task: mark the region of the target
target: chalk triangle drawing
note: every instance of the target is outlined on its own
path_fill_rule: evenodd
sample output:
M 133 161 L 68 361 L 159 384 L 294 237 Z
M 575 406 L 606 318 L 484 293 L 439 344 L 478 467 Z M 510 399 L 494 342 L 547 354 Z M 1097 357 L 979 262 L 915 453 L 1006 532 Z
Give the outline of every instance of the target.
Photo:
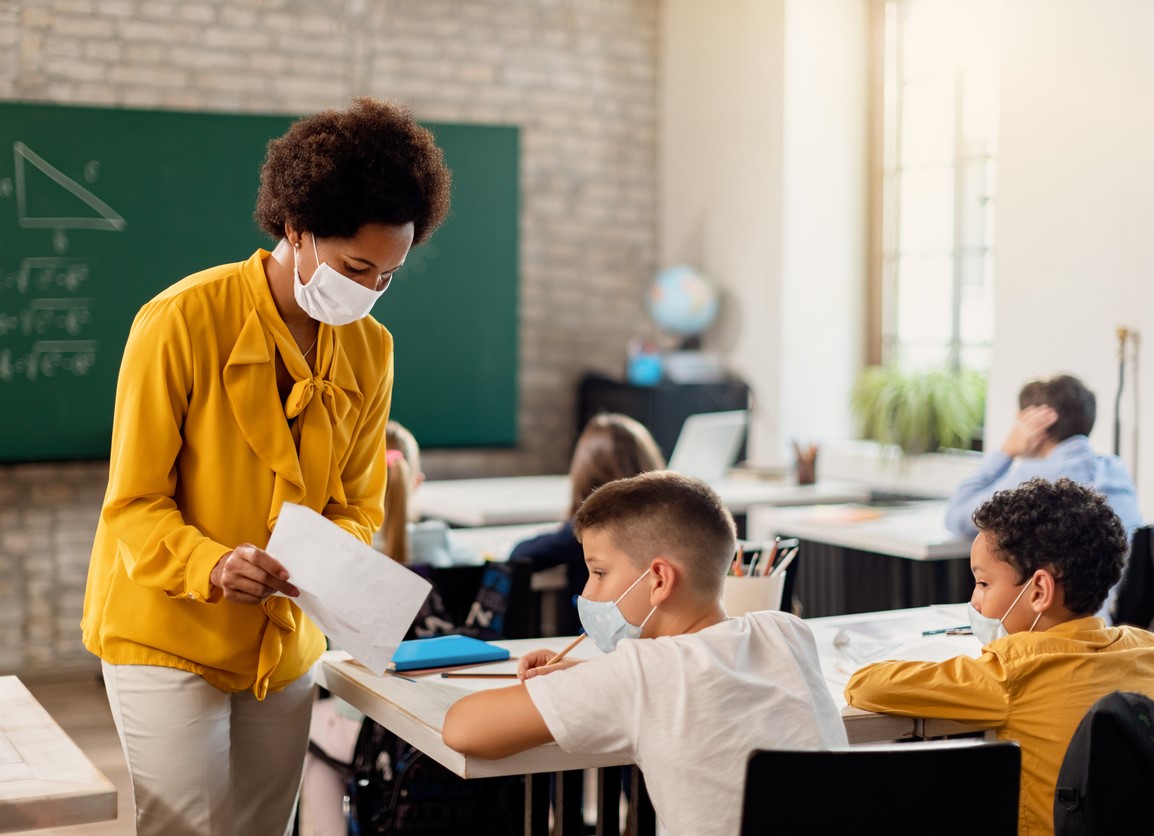
M 125 219 L 108 205 L 51 164 L 22 142 L 17 141 L 13 144 L 18 218 L 19 225 L 26 228 L 85 229 L 112 231 L 122 231 L 126 225 Z M 30 184 L 27 177 L 26 165 L 38 171 L 83 203 L 94 215 L 81 214 L 52 216 L 42 212 L 35 215 L 29 211 L 28 200 Z

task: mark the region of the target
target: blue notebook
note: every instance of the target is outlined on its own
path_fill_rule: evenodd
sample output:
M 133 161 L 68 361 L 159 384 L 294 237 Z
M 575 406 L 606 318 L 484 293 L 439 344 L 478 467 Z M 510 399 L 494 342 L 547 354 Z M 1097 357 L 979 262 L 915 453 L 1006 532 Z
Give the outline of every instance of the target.
M 474 664 L 509 659 L 510 651 L 469 636 L 450 635 L 437 637 L 402 641 L 388 666 L 388 670 L 401 671 Z

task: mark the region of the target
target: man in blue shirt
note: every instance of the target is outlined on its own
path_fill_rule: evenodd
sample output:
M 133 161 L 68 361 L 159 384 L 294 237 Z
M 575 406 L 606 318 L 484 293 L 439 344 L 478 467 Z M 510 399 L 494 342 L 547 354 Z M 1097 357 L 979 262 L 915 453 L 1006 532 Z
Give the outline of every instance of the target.
M 988 453 L 977 471 L 958 486 L 947 507 L 946 527 L 958 537 L 973 537 L 978 533 L 970 517 L 977 507 L 999 490 L 1015 488 L 1025 481 L 1038 477 L 1052 481 L 1064 476 L 1104 494 L 1130 535 L 1142 522 L 1134 484 L 1126 466 L 1118 456 L 1096 454 L 1090 445 L 1088 437 L 1096 418 L 1096 397 L 1081 381 L 1071 375 L 1059 375 L 1052 378 L 1030 381 L 1020 390 L 1018 418 L 1001 448 Z M 1116 592 L 1112 589 L 1101 614 L 1105 614 L 1112 603 Z

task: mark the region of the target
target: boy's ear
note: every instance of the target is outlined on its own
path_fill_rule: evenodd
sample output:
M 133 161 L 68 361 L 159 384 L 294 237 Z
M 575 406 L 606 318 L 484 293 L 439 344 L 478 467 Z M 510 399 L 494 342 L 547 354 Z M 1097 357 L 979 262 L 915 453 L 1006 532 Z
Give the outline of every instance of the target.
M 1029 582 L 1030 586 L 1029 599 L 1031 607 L 1035 613 L 1049 610 L 1056 604 L 1061 602 L 1058 597 L 1057 583 L 1051 571 L 1046 568 L 1041 568 L 1035 571 Z
M 665 602 L 670 596 L 681 579 L 681 574 L 677 566 L 667 558 L 658 555 L 651 561 L 650 568 L 652 580 L 650 587 L 650 606 L 657 606 Z

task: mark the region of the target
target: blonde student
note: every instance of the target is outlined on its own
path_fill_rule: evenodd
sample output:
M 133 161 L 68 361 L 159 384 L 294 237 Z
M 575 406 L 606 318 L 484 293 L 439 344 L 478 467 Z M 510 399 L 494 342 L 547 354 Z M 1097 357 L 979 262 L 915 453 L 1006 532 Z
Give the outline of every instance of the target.
M 735 527 L 729 512 L 706 483 L 671 471 L 656 471 L 604 484 L 587 498 L 574 517 L 574 532 L 582 544 L 590 577 L 577 606 L 588 637 L 605 654 L 578 664 L 567 659 L 548 666 L 553 653 L 541 649 L 520 659 L 521 685 L 471 694 L 451 706 L 442 729 L 446 743 L 463 754 L 495 759 L 554 740 L 568 753 L 626 752 L 643 770 L 655 809 L 667 832 L 697 836 L 738 832 L 747 756 L 755 748 L 825 748 L 847 744 L 843 723 L 822 677 L 813 636 L 801 620 L 781 612 L 758 612 L 730 620 L 720 602 L 723 579 L 735 553 Z
M 466 548 L 454 542 L 448 527 L 442 520 L 421 520 L 414 497 L 425 478 L 421 465 L 420 447 L 413 433 L 397 421 L 389 420 L 386 431 L 386 458 L 389 488 L 385 496 L 384 523 L 374 536 L 374 546 L 401 563 L 442 567 L 475 560 L 475 556 Z
M 884 662 L 864 667 L 850 679 L 844 693 L 849 704 L 873 711 L 967 721 L 993 728 L 999 739 L 1018 741 L 1022 751 L 1019 831 L 1023 834 L 1053 833 L 1053 805 L 1057 775 L 1071 737 L 1083 715 L 1097 699 L 1115 690 L 1135 691 L 1154 696 L 1154 633 L 1129 627 L 1108 627 L 1095 613 L 1119 576 L 1128 545 L 1124 527 L 1102 494 L 1067 479 L 1051 482 L 1036 478 L 1015 489 L 997 492 L 972 514 L 978 531 L 970 553 L 975 585 L 969 609 L 973 632 L 984 643 L 980 658 L 963 656 L 940 663 Z

